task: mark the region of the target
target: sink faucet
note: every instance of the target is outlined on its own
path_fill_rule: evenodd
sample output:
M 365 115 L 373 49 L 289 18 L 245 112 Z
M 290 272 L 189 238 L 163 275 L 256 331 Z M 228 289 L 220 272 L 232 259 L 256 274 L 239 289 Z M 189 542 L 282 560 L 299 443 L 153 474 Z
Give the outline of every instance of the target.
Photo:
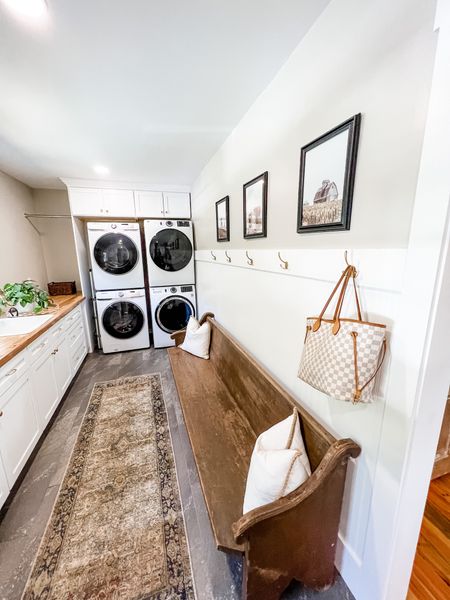
M 12 307 L 8 310 L 8 314 L 12 317 L 18 317 L 19 315 L 19 313 L 17 309 L 18 308 Z

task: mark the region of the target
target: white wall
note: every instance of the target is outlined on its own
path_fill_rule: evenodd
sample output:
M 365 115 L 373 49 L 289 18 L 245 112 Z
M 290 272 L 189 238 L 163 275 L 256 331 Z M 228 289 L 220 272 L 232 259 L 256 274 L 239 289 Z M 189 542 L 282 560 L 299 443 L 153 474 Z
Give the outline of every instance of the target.
M 67 190 L 58 190 L 36 189 L 33 192 L 34 208 L 33 212 L 52 215 L 68 215 L 68 219 L 36 219 L 34 222 L 41 233 L 41 240 L 48 277 L 48 281 L 76 281 L 77 289 L 81 289 L 75 250 L 75 245 Z
M 362 456 L 350 466 L 338 551 L 338 566 L 357 600 L 378 600 L 385 599 L 408 435 L 413 421 L 412 398 L 417 382 L 418 369 L 403 361 L 411 343 L 420 346 L 421 338 L 410 334 L 403 317 L 412 300 L 404 291 L 411 217 L 413 213 L 437 36 L 433 31 L 434 3 L 423 0 L 376 1 L 333 0 L 286 64 L 203 171 L 193 186 L 193 212 L 197 243 L 197 290 L 200 313 L 209 309 L 307 408 L 338 436 L 351 437 L 363 446 Z M 363 309 L 371 320 L 387 323 L 390 348 L 374 404 L 354 406 L 331 399 L 296 379 L 303 341 L 306 317 L 318 313 L 343 267 L 343 248 L 351 249 L 351 260 L 358 266 Z M 351 231 L 345 232 L 298 235 L 296 229 L 299 147 L 358 112 L 363 113 Z M 265 170 L 269 170 L 268 237 L 264 240 L 242 240 L 242 184 Z M 215 241 L 214 202 L 229 193 L 231 214 L 231 242 L 219 244 Z M 287 273 L 278 266 L 277 251 L 284 247 L 283 258 L 290 260 Z M 423 298 L 420 328 L 426 324 L 428 299 Z M 254 258 L 254 267 L 247 265 L 244 249 Z M 223 251 L 228 249 L 231 263 L 226 262 Z M 354 308 L 347 304 L 346 311 L 351 315 Z M 216 260 L 209 253 L 213 248 Z
M 422 142 L 436 37 L 432 31 L 434 0 L 334 0 L 325 10 L 271 84 L 261 95 L 197 179 L 193 189 L 197 249 L 215 246 L 214 202 L 230 194 L 231 242 L 220 247 L 302 247 L 306 248 L 361 247 L 406 247 Z M 351 230 L 347 232 L 296 234 L 299 159 L 301 147 L 358 112 L 362 112 L 362 121 Z M 269 170 L 268 237 L 264 240 L 242 240 L 242 185 L 266 170 Z M 223 90 L 232 96 L 233 90 Z
M 39 235 L 28 221 L 24 217 L 24 212 L 34 212 L 34 206 L 31 189 L 19 181 L 0 171 L 0 204 L 1 226 L 1 243 L 2 251 L 0 259 L 0 287 L 6 283 L 21 281 L 28 278 L 34 279 L 45 289 L 48 281 L 41 243 Z

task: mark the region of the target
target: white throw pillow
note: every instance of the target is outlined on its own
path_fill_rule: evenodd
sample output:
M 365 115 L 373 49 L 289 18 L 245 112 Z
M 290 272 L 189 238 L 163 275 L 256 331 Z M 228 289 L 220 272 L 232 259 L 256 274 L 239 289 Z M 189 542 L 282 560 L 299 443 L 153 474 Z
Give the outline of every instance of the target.
M 252 454 L 247 481 L 243 509 L 244 513 L 280 498 L 288 494 L 301 485 L 312 473 L 301 433 L 297 410 L 294 409 L 293 414 L 264 432 L 258 437 Z
M 183 342 L 179 347 L 187 352 L 204 359 L 209 359 L 209 352 L 211 332 L 210 324 L 207 321 L 200 326 L 198 320 L 194 317 L 191 316 L 187 325 L 185 337 Z

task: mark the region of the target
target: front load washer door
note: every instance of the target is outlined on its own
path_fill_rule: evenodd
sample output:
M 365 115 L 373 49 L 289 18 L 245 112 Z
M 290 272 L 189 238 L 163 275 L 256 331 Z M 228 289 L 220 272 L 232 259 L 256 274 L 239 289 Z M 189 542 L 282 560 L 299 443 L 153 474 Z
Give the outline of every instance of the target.
M 192 259 L 193 251 L 191 242 L 187 236 L 181 231 L 174 229 L 165 229 L 158 232 L 152 239 L 149 246 L 150 257 L 157 267 L 165 271 L 178 271 L 186 267 Z
M 119 339 L 128 339 L 136 335 L 142 330 L 145 321 L 143 312 L 139 306 L 131 302 L 123 301 L 119 301 L 113 303 L 107 307 L 102 316 L 102 323 L 106 332 L 113 337 Z
M 94 257 L 96 262 L 101 269 L 106 272 L 113 275 L 122 275 L 131 271 L 136 265 L 138 261 L 138 250 L 134 242 L 127 236 L 121 233 L 107 233 L 98 239 L 94 248 Z
M 158 306 L 155 314 L 156 322 L 161 329 L 167 333 L 172 333 L 186 327 L 190 317 L 195 315 L 195 311 L 191 302 L 185 298 L 178 296 L 170 296 L 162 301 Z

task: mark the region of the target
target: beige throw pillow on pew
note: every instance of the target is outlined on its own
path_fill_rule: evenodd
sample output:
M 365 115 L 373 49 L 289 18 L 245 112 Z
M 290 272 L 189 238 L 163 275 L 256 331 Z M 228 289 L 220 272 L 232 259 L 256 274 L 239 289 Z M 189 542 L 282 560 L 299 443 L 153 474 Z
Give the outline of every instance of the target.
M 294 409 L 293 414 L 264 432 L 258 437 L 252 454 L 247 481 L 244 500 L 243 513 L 247 512 L 285 496 L 300 486 L 312 474 L 301 433 L 298 412 Z
M 205 359 L 209 359 L 209 352 L 211 332 L 210 324 L 207 321 L 200 326 L 198 320 L 194 317 L 191 316 L 187 325 L 185 337 L 183 342 L 179 347 L 185 351 L 201 358 Z

